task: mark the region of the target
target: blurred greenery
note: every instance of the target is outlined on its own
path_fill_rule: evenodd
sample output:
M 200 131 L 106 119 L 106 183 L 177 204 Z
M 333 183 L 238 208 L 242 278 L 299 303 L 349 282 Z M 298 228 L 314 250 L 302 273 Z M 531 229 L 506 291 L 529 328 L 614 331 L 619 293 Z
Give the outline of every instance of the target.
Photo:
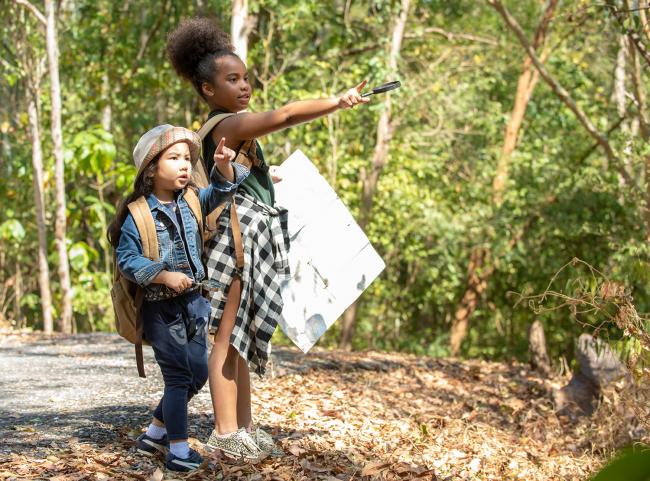
M 612 461 L 595 476 L 591 481 L 618 481 L 622 480 L 629 481 L 650 481 L 650 450 L 631 450 L 625 451 Z
M 640 314 L 650 311 L 650 272 L 646 200 L 640 191 L 626 184 L 576 119 L 542 80 L 534 89 L 511 161 L 502 204 L 493 202 L 493 181 L 525 53 L 495 10 L 479 0 L 413 0 L 409 14 L 397 77 L 404 86 L 393 95 L 394 132 L 387 165 L 382 173 L 367 233 L 388 267 L 363 296 L 353 347 L 404 351 L 435 356 L 449 355 L 449 327 L 467 287 L 468 265 L 472 251 L 480 246 L 490 253 L 487 267 L 494 268 L 473 312 L 462 355 L 500 359 L 525 358 L 527 329 L 536 318 L 544 323 L 552 360 L 572 351 L 573 340 L 582 329 L 565 309 L 536 314 L 510 293 L 542 293 L 554 273 L 576 256 L 628 287 Z M 120 197 L 129 189 L 134 173 L 130 152 L 141 134 L 162 121 L 197 129 L 208 114 L 191 87 L 176 76 L 164 55 L 165 37 L 184 16 L 215 15 L 226 28 L 230 23 L 230 1 L 179 2 L 175 0 L 124 2 L 78 0 L 61 2 L 58 22 L 66 168 L 69 248 L 77 330 L 111 330 L 113 322 L 109 291 L 111 260 L 104 233 Z M 275 108 L 289 101 L 338 94 L 366 77 L 371 85 L 388 81 L 387 54 L 398 1 L 250 0 L 253 29 L 249 38 L 248 63 L 256 89 L 250 109 L 258 111 Z M 35 59 L 44 58 L 43 30 L 23 6 L 2 0 L 0 72 L 0 196 L 4 203 L 0 215 L 0 271 L 7 293 L 17 265 L 23 270 L 24 296 L 19 308 L 33 328 L 41 328 L 36 269 L 38 243 L 32 189 L 31 144 L 28 134 L 22 49 Z M 614 73 L 621 42 L 620 28 L 601 3 L 575 0 L 560 2 L 549 30 L 547 68 L 603 133 L 620 120 L 614 96 Z M 377 121 L 383 105 L 378 98 L 369 105 L 262 138 L 266 158 L 277 164 L 299 147 L 316 163 L 355 215 L 359 213 L 362 169 L 369 167 L 375 146 Z M 640 137 L 629 64 L 626 73 L 628 116 L 607 138 L 643 191 L 650 146 Z M 49 134 L 50 97 L 45 75 L 40 96 L 51 272 L 55 273 L 53 159 Z M 544 1 L 504 1 L 531 39 L 544 8 Z M 557 285 L 569 286 L 582 273 L 572 270 L 561 273 Z M 327 333 L 322 345 L 337 344 L 338 324 Z M 13 309 L 10 296 L 4 296 L 0 311 L 7 318 Z M 55 309 L 58 304 L 57 277 L 52 277 Z M 650 87 L 646 67 L 641 78 L 643 90 Z M 19 35 L 27 30 L 29 42 Z

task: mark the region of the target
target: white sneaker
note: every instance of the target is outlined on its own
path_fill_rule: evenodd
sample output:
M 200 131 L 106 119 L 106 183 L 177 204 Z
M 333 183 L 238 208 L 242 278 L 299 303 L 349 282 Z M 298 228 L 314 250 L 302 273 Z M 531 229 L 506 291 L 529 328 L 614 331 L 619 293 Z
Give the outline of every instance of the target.
M 226 457 L 230 459 L 242 461 L 253 464 L 258 462 L 265 458 L 267 454 L 262 451 L 251 435 L 243 428 L 226 436 L 220 436 L 216 430 L 213 430 L 208 441 L 204 447 L 209 450 L 218 450 Z
M 263 430 L 259 427 L 255 427 L 253 431 L 250 433 L 256 443 L 262 451 L 270 456 L 275 457 L 280 457 L 284 455 L 284 453 L 276 444 L 274 440 L 270 434 Z

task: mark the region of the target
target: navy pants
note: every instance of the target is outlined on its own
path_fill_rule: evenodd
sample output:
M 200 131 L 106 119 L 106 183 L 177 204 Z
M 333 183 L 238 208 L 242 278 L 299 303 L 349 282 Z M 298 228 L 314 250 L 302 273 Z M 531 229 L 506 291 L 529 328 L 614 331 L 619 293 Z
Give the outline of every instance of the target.
M 142 307 L 144 338 L 151 344 L 164 381 L 164 394 L 153 414 L 154 417 L 165 424 L 169 441 L 188 439 L 187 405 L 189 401 L 205 384 L 208 378 L 207 323 L 211 305 L 197 290 L 174 298 L 160 301 L 144 301 Z

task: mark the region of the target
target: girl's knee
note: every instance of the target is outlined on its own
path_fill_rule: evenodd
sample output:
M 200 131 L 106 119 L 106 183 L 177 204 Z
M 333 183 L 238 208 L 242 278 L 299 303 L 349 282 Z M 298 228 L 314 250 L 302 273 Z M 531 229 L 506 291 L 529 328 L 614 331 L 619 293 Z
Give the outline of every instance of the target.
M 194 377 L 194 386 L 197 392 L 204 386 L 208 379 L 209 375 L 208 367 L 207 363 L 196 366 L 193 373 Z

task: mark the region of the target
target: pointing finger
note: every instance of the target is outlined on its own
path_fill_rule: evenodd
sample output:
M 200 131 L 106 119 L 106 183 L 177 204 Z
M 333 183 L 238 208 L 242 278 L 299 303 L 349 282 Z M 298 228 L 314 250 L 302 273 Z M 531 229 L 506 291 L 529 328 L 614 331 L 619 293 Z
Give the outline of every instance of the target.
M 360 93 L 363 89 L 367 83 L 367 80 L 364 80 L 354 88 Z
M 222 154 L 223 148 L 225 144 L 225 137 L 222 137 L 215 151 L 215 154 Z

